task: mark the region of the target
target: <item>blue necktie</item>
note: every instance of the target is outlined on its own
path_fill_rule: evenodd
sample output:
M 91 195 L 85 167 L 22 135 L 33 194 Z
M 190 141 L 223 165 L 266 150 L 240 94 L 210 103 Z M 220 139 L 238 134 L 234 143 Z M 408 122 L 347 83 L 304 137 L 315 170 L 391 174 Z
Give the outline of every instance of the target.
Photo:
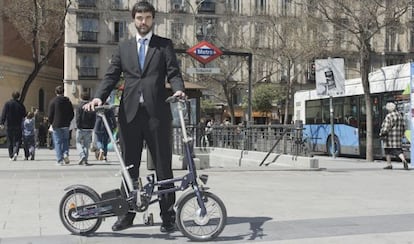
M 141 38 L 143 39 L 139 39 L 139 41 L 138 41 L 140 45 L 138 52 L 139 61 L 141 69 L 142 70 L 143 70 L 145 61 L 145 44 L 147 40 L 148 39 Z

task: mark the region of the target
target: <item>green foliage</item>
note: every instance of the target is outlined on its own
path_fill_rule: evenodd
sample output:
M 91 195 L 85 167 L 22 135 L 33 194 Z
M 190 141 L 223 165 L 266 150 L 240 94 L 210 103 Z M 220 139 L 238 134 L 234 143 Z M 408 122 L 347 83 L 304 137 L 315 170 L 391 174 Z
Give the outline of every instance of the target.
M 211 101 L 213 100 L 205 99 L 201 99 L 200 107 L 202 112 L 203 112 L 214 109 L 215 108 L 215 104 Z
M 264 112 L 268 112 L 272 111 L 273 106 L 278 103 L 285 99 L 286 95 L 286 88 L 281 85 L 277 84 L 262 84 L 255 87 L 254 92 L 252 99 L 252 105 L 255 110 Z

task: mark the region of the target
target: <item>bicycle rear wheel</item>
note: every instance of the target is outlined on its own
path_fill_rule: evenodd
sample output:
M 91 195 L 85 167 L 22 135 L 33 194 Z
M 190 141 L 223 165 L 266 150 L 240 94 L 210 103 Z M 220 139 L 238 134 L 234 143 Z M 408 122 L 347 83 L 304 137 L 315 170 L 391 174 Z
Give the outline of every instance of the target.
M 184 197 L 178 204 L 177 213 L 177 225 L 180 231 L 191 240 L 196 241 L 209 241 L 215 239 L 223 230 L 226 224 L 227 216 L 226 209 L 222 201 L 215 195 L 209 192 L 202 192 L 203 199 L 207 212 L 205 216 L 200 216 L 201 208 L 200 210 L 195 193 L 193 192 Z
M 96 192 L 91 189 L 83 188 L 76 188 L 70 190 L 65 194 L 60 203 L 59 210 L 60 219 L 67 230 L 74 234 L 81 235 L 87 235 L 95 232 L 100 226 L 102 222 L 102 218 L 88 219 L 89 220 L 77 221 L 75 219 L 77 214 L 76 211 L 78 207 L 86 205 L 95 203 L 100 201 L 100 197 Z

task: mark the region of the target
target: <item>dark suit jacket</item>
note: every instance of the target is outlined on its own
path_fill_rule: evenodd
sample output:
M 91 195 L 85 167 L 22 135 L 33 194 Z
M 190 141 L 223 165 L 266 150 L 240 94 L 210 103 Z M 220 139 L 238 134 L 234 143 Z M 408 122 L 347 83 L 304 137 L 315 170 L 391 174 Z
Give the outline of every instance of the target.
M 184 91 L 184 84 L 173 47 L 172 41 L 154 34 L 149 43 L 144 66 L 144 70 L 141 70 L 138 60 L 137 42 L 135 37 L 119 44 L 115 52 L 112 57 L 108 70 L 98 88 L 95 97 L 99 98 L 103 101 L 105 101 L 118 82 L 122 72 L 125 82 L 120 107 L 120 113 L 125 113 L 127 123 L 132 121 L 136 114 L 139 106 L 139 95 L 142 91 L 144 99 L 144 104 L 149 114 L 153 118 L 171 120 L 172 117 L 169 105 L 165 101 L 168 95 L 165 86 L 166 79 L 170 83 L 173 92 L 179 90 Z

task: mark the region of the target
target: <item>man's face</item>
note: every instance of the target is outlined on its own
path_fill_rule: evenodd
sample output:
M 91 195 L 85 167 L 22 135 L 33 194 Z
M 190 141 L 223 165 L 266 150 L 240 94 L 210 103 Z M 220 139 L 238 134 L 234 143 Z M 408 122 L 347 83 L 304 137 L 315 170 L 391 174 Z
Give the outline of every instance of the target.
M 134 21 L 136 28 L 138 32 L 141 36 L 144 36 L 150 32 L 153 26 L 153 17 L 151 12 L 147 12 L 141 13 L 137 12 L 135 15 Z

